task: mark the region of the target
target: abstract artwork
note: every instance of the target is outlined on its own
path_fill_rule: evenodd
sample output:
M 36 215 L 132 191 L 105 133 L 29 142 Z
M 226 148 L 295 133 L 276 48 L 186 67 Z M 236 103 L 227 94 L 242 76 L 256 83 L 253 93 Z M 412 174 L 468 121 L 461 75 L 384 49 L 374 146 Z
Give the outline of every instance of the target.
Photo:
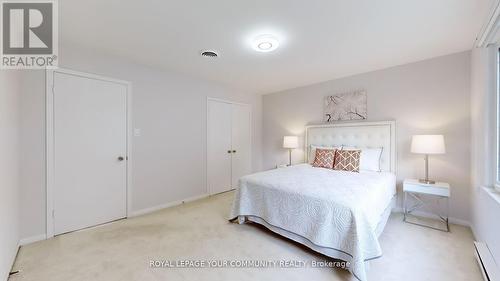
M 325 97 L 324 106 L 324 121 L 327 122 L 343 121 L 348 120 L 362 120 L 367 119 L 367 95 L 365 90 L 343 93 Z

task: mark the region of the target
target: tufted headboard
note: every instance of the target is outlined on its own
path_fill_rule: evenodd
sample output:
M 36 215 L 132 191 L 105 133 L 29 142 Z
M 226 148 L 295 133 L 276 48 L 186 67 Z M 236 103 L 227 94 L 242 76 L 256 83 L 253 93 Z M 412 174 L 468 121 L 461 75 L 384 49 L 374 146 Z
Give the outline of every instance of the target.
M 310 157 L 310 145 L 323 146 L 353 146 L 357 148 L 383 148 L 381 159 L 381 170 L 396 173 L 396 142 L 395 121 L 381 121 L 377 122 L 367 122 L 345 123 L 318 125 L 311 125 L 306 127 L 305 147 L 306 163 Z

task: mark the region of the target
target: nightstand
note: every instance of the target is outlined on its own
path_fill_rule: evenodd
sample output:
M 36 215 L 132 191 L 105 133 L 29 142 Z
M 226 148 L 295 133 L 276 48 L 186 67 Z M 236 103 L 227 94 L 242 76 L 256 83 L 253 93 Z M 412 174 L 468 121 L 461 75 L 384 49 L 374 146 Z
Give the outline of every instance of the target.
M 449 183 L 437 182 L 433 184 L 422 183 L 415 179 L 406 179 L 403 184 L 404 200 L 403 198 L 404 218 L 404 222 L 423 226 L 442 231 L 448 232 L 450 231 L 449 224 L 449 209 L 450 187 Z M 446 202 L 446 214 L 444 215 L 440 212 L 434 212 L 437 216 L 445 225 L 444 229 L 431 226 L 419 223 L 408 221 L 407 217 L 414 212 L 423 209 L 428 205 L 422 197 L 423 195 L 428 196 L 432 196 L 436 198 L 440 201 L 445 200 Z M 409 201 L 409 196 L 413 198 L 416 203 L 408 207 Z M 432 210 L 429 207 L 428 210 Z

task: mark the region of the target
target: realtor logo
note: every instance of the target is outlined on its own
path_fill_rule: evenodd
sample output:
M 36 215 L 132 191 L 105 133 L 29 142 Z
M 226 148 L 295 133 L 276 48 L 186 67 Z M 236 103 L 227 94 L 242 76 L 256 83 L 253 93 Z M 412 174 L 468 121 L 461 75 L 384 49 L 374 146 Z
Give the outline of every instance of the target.
M 1 1 L 1 12 L 2 18 L 1 37 L 1 68 L 10 69 L 34 69 L 57 68 L 57 3 L 54 1 L 33 1 L 29 2 L 19 1 Z

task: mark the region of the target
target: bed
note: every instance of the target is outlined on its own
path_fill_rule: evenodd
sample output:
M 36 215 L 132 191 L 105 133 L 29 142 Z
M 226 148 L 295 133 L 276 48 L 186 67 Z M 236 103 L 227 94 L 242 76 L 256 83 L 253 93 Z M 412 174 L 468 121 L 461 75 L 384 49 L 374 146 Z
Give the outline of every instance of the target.
M 230 219 L 239 223 L 252 222 L 260 224 L 274 232 L 304 245 L 327 256 L 349 262 L 349 271 L 359 280 L 366 281 L 366 263 L 370 260 L 380 257 L 382 253 L 378 239 L 384 228 L 394 204 L 396 191 L 396 166 L 395 121 L 390 121 L 377 122 L 346 123 L 326 125 L 307 126 L 305 138 L 305 163 L 284 168 L 275 169 L 246 176 L 240 179 L 239 186 L 236 190 Z M 357 173 L 312 167 L 309 163 L 312 156 L 311 145 L 320 146 L 353 146 L 360 148 L 383 147 L 380 159 L 381 172 L 363 171 Z

